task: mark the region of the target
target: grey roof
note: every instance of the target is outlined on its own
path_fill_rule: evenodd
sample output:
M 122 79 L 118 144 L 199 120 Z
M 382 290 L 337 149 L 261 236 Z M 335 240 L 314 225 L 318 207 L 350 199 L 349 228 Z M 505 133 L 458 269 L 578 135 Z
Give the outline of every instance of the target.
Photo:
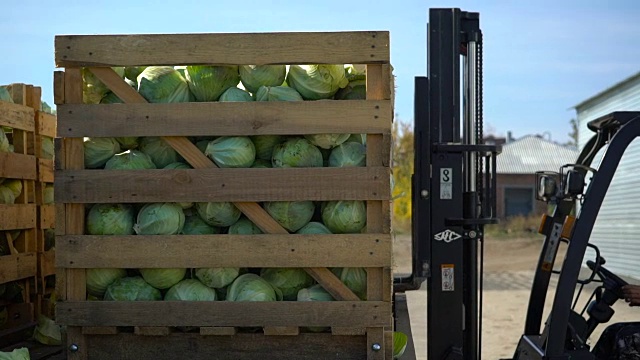
M 578 150 L 572 147 L 564 146 L 541 138 L 533 135 L 529 135 L 504 145 L 501 152 L 497 157 L 497 173 L 506 174 L 533 174 L 538 171 L 559 171 L 562 166 L 571 163 L 575 163 L 579 154 Z

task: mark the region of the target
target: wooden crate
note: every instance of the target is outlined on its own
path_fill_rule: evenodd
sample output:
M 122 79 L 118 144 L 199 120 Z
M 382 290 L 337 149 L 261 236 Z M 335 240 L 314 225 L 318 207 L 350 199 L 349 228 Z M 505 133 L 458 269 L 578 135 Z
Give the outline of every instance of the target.
M 35 185 L 37 178 L 37 159 L 33 152 L 33 144 L 36 134 L 36 120 L 40 102 L 40 88 L 22 84 L 5 85 L 15 103 L 0 102 L 0 126 L 12 129 L 8 135 L 14 147 L 14 152 L 0 152 L 0 178 L 21 180 L 22 192 L 13 205 L 0 204 L 0 230 L 7 239 L 10 255 L 0 256 L 0 284 L 7 286 L 11 283 L 19 283 L 23 288 L 23 302 L 13 303 L 7 300 L 0 300 L 0 310 L 6 310 L 9 320 L 0 327 L 0 338 L 7 338 L 34 325 L 34 306 L 31 299 L 37 291 L 37 249 L 36 245 L 37 211 L 35 200 Z M 20 230 L 16 239 L 13 231 Z
M 67 326 L 67 345 L 76 345 L 78 350 L 68 353 L 69 359 L 118 358 L 123 359 L 204 358 L 253 359 L 392 359 L 392 241 L 390 233 L 390 146 L 392 115 L 388 32 L 363 32 L 79 36 L 56 36 L 56 63 L 66 71 L 54 73 L 55 97 L 58 107 L 58 137 L 63 138 L 56 148 L 55 194 L 57 206 L 56 265 L 59 269 L 57 321 Z M 335 64 L 350 63 L 367 65 L 367 101 L 336 101 L 150 104 L 111 70 L 110 66 L 179 65 L 311 64 Z M 198 267 L 301 267 L 339 301 L 329 302 L 126 302 L 86 301 L 86 268 Z M 219 169 L 185 137 L 197 135 L 297 135 L 323 133 L 367 133 L 367 166 L 357 168 Z M 230 201 L 266 233 L 261 235 L 155 236 L 84 236 L 84 203 Z M 126 171 L 84 170 L 82 137 L 160 136 L 195 168 L 188 170 L 146 170 Z M 294 201 L 367 200 L 367 233 L 344 235 L 290 235 L 257 204 L 263 201 Z M 87 67 L 126 104 L 83 105 L 81 67 Z M 334 267 L 362 267 L 367 269 L 367 301 L 362 301 L 327 269 Z M 331 334 L 300 333 L 299 328 L 310 326 L 332 327 Z M 199 333 L 176 333 L 169 329 L 175 326 L 199 326 Z M 261 334 L 237 334 L 236 327 L 263 327 Z

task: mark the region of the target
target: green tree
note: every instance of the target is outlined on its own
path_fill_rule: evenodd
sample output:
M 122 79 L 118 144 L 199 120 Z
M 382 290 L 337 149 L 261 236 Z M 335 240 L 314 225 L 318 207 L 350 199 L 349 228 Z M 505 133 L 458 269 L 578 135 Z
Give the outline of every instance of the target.
M 395 230 L 399 232 L 409 232 L 411 227 L 411 218 L 412 214 L 411 201 L 411 179 L 414 167 L 414 134 L 411 124 L 400 121 L 395 121 L 393 127 L 393 131 L 392 135 L 393 139 L 393 180 L 394 184 L 393 193 L 394 200 L 393 205 L 393 225 Z

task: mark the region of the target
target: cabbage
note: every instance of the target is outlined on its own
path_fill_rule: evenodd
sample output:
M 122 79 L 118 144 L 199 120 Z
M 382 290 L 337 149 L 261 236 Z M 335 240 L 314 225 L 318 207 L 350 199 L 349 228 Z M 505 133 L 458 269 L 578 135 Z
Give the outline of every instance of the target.
M 323 149 L 331 149 L 345 142 L 350 136 L 350 134 L 314 134 L 310 135 L 305 135 L 305 138 L 310 141 L 314 145 Z
M 11 205 L 9 204 L 14 204 L 16 201 L 16 197 L 11 189 L 3 185 L 0 185 L 0 204 Z
M 196 147 L 204 154 L 207 148 L 207 147 L 212 140 L 200 140 L 195 143 Z
M 282 301 L 282 295 L 281 291 L 273 286 L 268 282 L 256 274 L 249 273 L 240 276 L 234 280 L 227 290 L 226 301 Z
M 364 201 L 330 201 L 322 203 L 321 210 L 323 222 L 329 230 L 336 234 L 354 233 L 358 233 L 365 227 L 367 218 L 366 206 Z
M 94 204 L 91 208 L 87 216 L 87 230 L 89 235 L 132 235 L 134 232 L 134 219 L 135 215 L 133 206 L 126 204 Z
M 263 86 L 258 89 L 255 95 L 257 101 L 302 101 L 304 100 L 300 94 L 296 90 L 289 87 L 281 86 L 275 86 L 269 87 Z
M 265 202 L 264 205 L 265 210 L 282 226 L 286 229 L 293 232 L 298 230 L 309 223 L 313 216 L 315 211 L 315 204 L 311 201 L 281 201 L 279 202 Z
M 119 279 L 127 276 L 126 269 L 104 268 L 91 268 L 86 270 L 86 288 L 88 294 L 100 298 L 102 298 L 109 285 Z
M 0 86 L 0 101 L 4 101 L 6 102 L 13 103 L 13 100 L 9 92 L 6 87 L 2 86 Z
M 273 167 L 271 161 L 269 160 L 260 159 L 256 159 L 252 165 L 251 168 L 271 168 Z
M 250 138 L 254 144 L 256 151 L 256 159 L 272 160 L 273 150 L 275 146 L 283 142 L 285 138 L 279 135 L 259 135 L 255 136 L 251 136 Z
M 262 230 L 246 217 L 242 216 L 237 222 L 230 226 L 228 230 L 228 234 L 237 234 L 246 235 L 259 234 L 263 234 Z
M 0 360 L 30 360 L 30 356 L 29 349 L 25 347 L 15 349 L 10 352 L 0 352 Z M 6 307 L 5 310 L 6 312 Z
M 338 90 L 335 95 L 335 100 L 366 100 L 366 80 L 353 80 L 355 81 L 350 81 L 348 85 L 344 88 Z
M 310 286 L 314 283 L 314 279 L 306 273 L 303 269 L 295 268 L 266 268 L 261 271 L 260 276 L 274 286 L 281 290 L 283 296 L 283 300 L 288 301 L 295 301 L 297 297 L 298 291 L 306 287 Z
M 323 167 L 323 159 L 322 154 L 318 148 L 310 143 L 308 140 L 301 138 L 294 138 L 275 146 L 273 151 L 272 164 L 274 168 L 287 167 Z
M 148 155 L 137 150 L 130 150 L 114 155 L 105 165 L 105 169 L 110 170 L 125 170 L 148 169 L 156 169 L 156 165 Z
M 44 250 L 47 251 L 52 250 L 55 246 L 55 229 L 45 229 L 44 232 Z
M 297 301 L 334 301 L 334 299 L 321 285 L 317 284 L 310 287 L 298 291 L 297 296 Z M 330 327 L 308 327 L 304 328 L 312 332 L 321 332 L 330 330 Z
M 345 75 L 348 81 L 365 80 L 366 80 L 366 70 L 367 66 L 364 64 L 346 64 L 345 67 Z
M 352 134 L 346 142 L 354 142 L 366 145 L 366 134 Z
M 228 89 L 237 86 L 240 81 L 238 66 L 187 66 L 185 70 L 185 77 L 189 88 L 197 101 L 206 102 L 217 101 L 222 94 Z
M 365 268 L 334 268 L 330 270 L 350 289 L 362 300 L 367 300 L 367 274 Z
M 168 290 L 164 298 L 165 301 L 216 301 L 216 292 L 211 288 L 206 286 L 198 280 L 192 279 L 185 279 L 176 284 Z
M 201 268 L 195 270 L 195 277 L 201 281 L 205 285 L 209 287 L 218 289 L 223 288 L 230 284 L 239 276 L 240 272 L 240 268 Z
M 366 166 L 366 147 L 360 143 L 354 142 L 346 142 L 334 148 L 331 152 L 329 159 L 329 167 L 361 167 Z
M 55 153 L 54 141 L 52 137 L 42 136 L 41 141 L 42 139 L 41 148 L 41 158 L 46 159 L 50 160 L 54 159 Z
M 54 202 L 54 186 L 51 184 L 47 184 L 44 189 L 43 192 L 43 200 L 44 204 L 53 204 Z
M 100 100 L 100 104 L 112 104 L 123 103 L 123 102 L 115 93 L 111 92 L 109 92 Z
M 137 221 L 133 228 L 138 235 L 172 235 L 179 234 L 183 229 L 185 220 L 185 216 L 182 208 L 178 204 L 172 203 L 151 203 L 143 206 L 140 210 L 137 216 Z
M 21 195 L 23 188 L 22 180 L 16 179 L 8 179 L 3 182 L 2 181 L 2 186 L 5 187 L 9 188 L 12 192 L 15 198 L 17 198 Z M 48 185 L 48 186 L 52 188 L 52 185 Z
M 116 137 L 116 140 L 120 143 L 121 147 L 121 149 L 128 150 L 132 150 L 138 148 L 139 144 L 138 143 L 138 137 Z
M 143 137 L 140 142 L 140 146 L 139 150 L 149 156 L 157 168 L 163 168 L 171 163 L 178 162 L 180 158 L 179 154 L 167 143 L 161 137 Z
M 187 269 L 183 268 L 147 268 L 143 269 L 139 269 L 140 273 L 145 281 L 150 285 L 157 289 L 167 289 L 173 286 L 182 280 L 186 276 Z
M 115 138 L 85 138 L 84 143 L 84 160 L 85 168 L 92 169 L 102 168 L 113 156 L 121 152 L 120 145 Z
M 185 223 L 181 234 L 190 235 L 196 235 L 219 234 L 221 230 L 217 227 L 211 226 L 204 221 L 199 215 L 195 214 L 196 215 L 185 216 Z
M 140 74 L 146 69 L 146 66 L 131 66 L 129 67 L 125 67 L 124 70 L 124 74 L 125 78 L 133 82 L 137 82 L 137 79 Z
M 10 149 L 10 145 L 11 145 L 6 135 L 5 136 L 5 132 L 1 127 L 0 129 L 0 152 L 12 152 Z
M 86 104 L 99 104 L 103 97 L 105 97 L 111 90 L 103 83 L 87 68 L 82 68 L 83 86 L 83 102 Z M 113 70 L 122 78 L 124 78 L 124 67 L 114 67 Z
M 317 222 L 310 222 L 295 233 L 300 234 L 332 234 L 332 233 L 324 224 Z
M 245 136 L 229 137 L 224 136 L 212 141 L 208 144 L 204 154 L 212 159 L 219 167 L 226 168 L 247 168 L 251 166 L 255 160 L 256 154 L 256 150 L 254 145 L 250 138 Z
M 104 300 L 109 301 L 151 301 L 162 300 L 162 296 L 160 291 L 150 285 L 140 276 L 136 276 L 134 277 L 127 277 L 118 279 L 109 285 L 105 293 Z
M 187 82 L 180 72 L 169 66 L 151 66 L 146 68 L 137 78 L 138 87 L 138 91 L 149 103 L 170 103 L 187 102 L 192 101 L 193 96 L 189 90 L 189 86 Z
M 229 202 L 206 202 L 204 203 L 196 203 L 196 209 L 203 221 L 212 226 L 224 227 L 233 225 L 239 219 L 242 214 L 235 205 Z
M 37 325 L 34 330 L 34 339 L 38 342 L 45 345 L 62 345 L 62 336 L 60 327 L 52 320 L 42 315 L 38 315 L 38 321 Z
M 395 359 L 399 359 L 404 353 L 406 349 L 408 343 L 408 339 L 407 335 L 401 332 L 394 332 L 393 335 L 393 344 L 394 342 L 393 351 L 393 358 Z
M 244 87 L 252 93 L 256 93 L 261 86 L 277 86 L 282 85 L 286 77 L 286 65 L 245 65 L 239 67 L 239 73 L 241 81 Z
M 219 99 L 220 102 L 241 102 L 254 101 L 251 95 L 247 92 L 243 90 L 236 87 L 231 87 L 222 94 Z
M 288 85 L 299 92 L 305 100 L 312 100 L 329 99 L 333 97 L 340 88 L 344 88 L 348 85 L 348 81 L 345 75 L 344 65 L 291 65 L 286 80 Z

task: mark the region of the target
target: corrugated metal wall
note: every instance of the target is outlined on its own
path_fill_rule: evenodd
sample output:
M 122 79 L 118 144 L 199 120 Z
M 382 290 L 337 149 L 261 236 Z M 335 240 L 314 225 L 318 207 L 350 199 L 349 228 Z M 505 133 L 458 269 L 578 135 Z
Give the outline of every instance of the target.
M 622 159 L 601 209 L 594 227 L 591 239 L 592 243 L 596 244 L 607 261 L 607 268 L 621 275 L 630 276 L 640 279 L 640 141 L 636 140 L 630 145 Z M 579 123 L 579 146 L 581 150 L 593 133 L 587 129 L 586 125 L 589 121 L 614 111 L 640 111 L 640 75 L 602 95 L 577 107 L 577 119 Z M 600 153 L 593 164 L 597 166 L 603 153 Z

